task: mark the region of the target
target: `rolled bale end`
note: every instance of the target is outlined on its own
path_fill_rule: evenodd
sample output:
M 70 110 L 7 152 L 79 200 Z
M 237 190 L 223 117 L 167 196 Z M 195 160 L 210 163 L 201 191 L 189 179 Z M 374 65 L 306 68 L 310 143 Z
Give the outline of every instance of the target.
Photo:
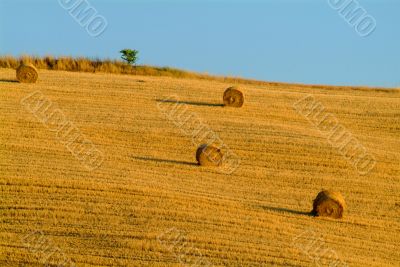
M 236 107 L 238 108 L 243 106 L 244 102 L 244 96 L 242 92 L 236 87 L 230 87 L 224 92 L 223 99 L 224 105 L 228 107 Z
M 222 165 L 223 155 L 223 154 L 220 149 L 212 145 L 203 144 L 197 149 L 196 154 L 196 159 L 199 165 L 204 166 L 208 166 L 217 167 Z
M 37 81 L 38 77 L 38 72 L 36 68 L 31 64 L 22 64 L 17 68 L 16 72 L 16 76 L 18 81 L 22 83 L 34 83 Z
M 313 203 L 313 207 L 312 214 L 315 216 L 329 217 L 339 219 L 343 217 L 343 214 L 346 207 L 345 201 L 342 195 L 338 192 L 324 190 L 318 194 Z

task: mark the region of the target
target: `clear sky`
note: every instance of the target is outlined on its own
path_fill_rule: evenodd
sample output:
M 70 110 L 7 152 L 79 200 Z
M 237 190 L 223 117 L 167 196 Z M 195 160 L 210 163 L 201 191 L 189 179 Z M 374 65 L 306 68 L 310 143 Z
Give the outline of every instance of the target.
M 236 76 L 272 81 L 296 82 L 313 84 L 360 85 L 395 87 L 400 87 L 400 0 L 359 0 L 356 6 L 376 21 L 376 28 L 372 33 L 363 37 L 359 35 L 368 32 L 356 31 L 357 26 L 362 29 L 362 25 L 351 26 L 346 19 L 341 16 L 340 11 L 332 8 L 332 4 L 350 0 L 272 0 L 259 1 L 251 0 L 216 1 L 198 0 L 137 0 L 85 0 L 95 9 L 96 15 L 103 16 L 107 26 L 98 37 L 94 37 L 89 34 L 87 28 L 81 26 L 64 6 L 81 0 L 0 0 L 0 54 L 68 55 L 107 58 L 119 58 L 118 51 L 125 47 L 140 50 L 138 63 L 160 66 L 168 66 L 212 74 Z M 102 20 L 97 20 L 100 29 Z

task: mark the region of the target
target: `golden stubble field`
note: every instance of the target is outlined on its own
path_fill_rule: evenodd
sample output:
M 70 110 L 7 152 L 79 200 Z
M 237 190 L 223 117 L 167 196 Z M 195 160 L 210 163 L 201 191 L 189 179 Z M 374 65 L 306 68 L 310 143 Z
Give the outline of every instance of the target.
M 275 84 L 265 85 L 242 84 L 246 99 L 244 107 L 240 109 L 220 107 L 223 91 L 232 84 L 215 81 L 104 74 L 90 74 L 40 70 L 38 84 L 15 83 L 15 70 L 0 68 L 0 266 L 42 266 L 48 264 L 63 266 L 190 266 L 330 266 L 400 266 L 400 92 L 393 90 L 369 90 L 365 89 L 292 86 Z M 226 146 L 241 159 L 240 166 L 231 174 L 221 173 L 218 169 L 198 167 L 195 163 L 196 147 L 190 138 L 161 112 L 159 107 L 173 108 L 174 104 L 160 101 L 172 95 L 177 96 L 187 109 L 219 136 Z M 294 109 L 293 104 L 310 94 L 322 104 L 376 159 L 376 167 L 369 173 L 363 176 L 339 152 L 316 127 Z M 68 120 L 105 156 L 98 169 L 90 170 L 68 149 L 51 129 L 27 109 L 20 101 L 37 90 L 63 113 Z M 342 220 L 311 217 L 312 201 L 321 189 L 337 190 L 343 194 L 348 207 Z

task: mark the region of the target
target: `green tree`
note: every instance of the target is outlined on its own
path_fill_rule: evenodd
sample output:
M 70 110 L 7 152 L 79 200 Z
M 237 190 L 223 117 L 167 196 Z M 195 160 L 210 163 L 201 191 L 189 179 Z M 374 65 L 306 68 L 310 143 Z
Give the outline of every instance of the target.
M 131 65 L 135 64 L 138 58 L 137 56 L 139 52 L 140 51 L 129 49 L 124 49 L 120 51 L 121 55 L 122 53 L 121 58 L 124 60 L 129 64 Z

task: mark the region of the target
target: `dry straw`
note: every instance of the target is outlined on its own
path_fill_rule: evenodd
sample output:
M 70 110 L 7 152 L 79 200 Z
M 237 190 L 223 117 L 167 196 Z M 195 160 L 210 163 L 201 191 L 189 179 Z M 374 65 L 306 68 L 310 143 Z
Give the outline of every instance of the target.
M 22 83 L 34 83 L 37 81 L 38 77 L 38 73 L 36 68 L 31 64 L 22 64 L 17 68 L 16 72 L 16 76 L 18 81 Z
M 225 106 L 234 107 L 242 107 L 244 102 L 244 96 L 243 94 L 238 88 L 234 87 L 229 87 L 224 93 L 223 97 L 223 101 Z
M 222 163 L 223 155 L 220 149 L 214 146 L 210 145 L 203 144 L 197 149 L 196 154 L 196 159 L 200 166 L 220 166 Z
M 316 216 L 321 216 L 334 218 L 338 219 L 343 217 L 343 213 L 345 208 L 345 201 L 342 195 L 338 192 L 324 190 L 318 194 L 313 203 L 313 207 L 312 214 Z

